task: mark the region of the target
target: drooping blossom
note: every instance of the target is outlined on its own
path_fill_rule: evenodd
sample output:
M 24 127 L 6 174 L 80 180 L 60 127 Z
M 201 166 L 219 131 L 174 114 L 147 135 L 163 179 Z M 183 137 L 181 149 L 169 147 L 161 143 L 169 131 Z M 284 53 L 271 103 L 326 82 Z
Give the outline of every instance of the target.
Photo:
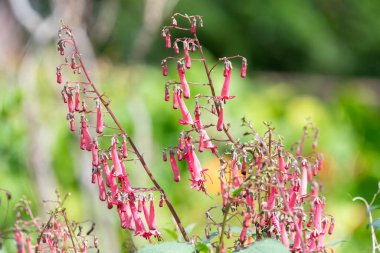
M 96 101 L 97 116 L 96 121 L 96 132 L 99 133 L 103 133 L 104 129 L 103 115 L 102 114 L 101 107 L 101 103 L 99 97 Z
M 174 85 L 173 88 L 173 109 L 177 109 L 179 106 L 178 101 L 178 97 L 177 92 L 178 94 L 178 89 L 177 85 Z
M 113 162 L 114 167 L 113 172 L 113 176 L 118 177 L 122 176 L 123 175 L 120 163 L 119 157 L 117 152 L 116 143 L 116 138 L 113 137 L 111 143 L 111 158 Z
M 191 59 L 189 53 L 189 45 L 187 41 L 183 41 L 184 57 L 185 61 L 185 65 L 187 69 L 191 68 Z
M 177 163 L 174 156 L 174 150 L 172 149 L 170 149 L 170 162 L 174 177 L 174 181 L 179 182 L 180 180 L 180 175 Z
M 96 138 L 94 138 L 91 150 L 92 152 L 92 165 L 94 166 L 98 166 L 99 164 L 98 147 L 98 142 Z
M 247 63 L 247 59 L 243 57 L 242 60 L 241 73 L 241 77 L 244 78 L 246 77 Z
M 80 148 L 83 150 L 91 151 L 92 146 L 92 142 L 90 134 L 88 128 L 86 119 L 84 115 L 82 115 L 81 118 L 81 143 Z
M 170 99 L 170 86 L 168 82 L 165 86 L 164 95 L 164 99 L 165 101 L 169 101 Z
M 62 83 L 62 77 L 61 68 L 57 67 L 56 74 L 57 83 L 60 84 Z
M 179 54 L 179 48 L 177 43 L 175 40 L 173 47 L 175 54 Z
M 308 165 L 306 160 L 303 160 L 301 163 L 302 171 L 302 175 L 300 189 L 300 195 L 303 196 L 307 194 L 308 178 Z
M 106 179 L 106 184 L 109 188 L 111 185 L 111 176 L 112 178 L 111 174 L 107 160 L 107 157 L 103 152 L 102 157 L 102 165 L 103 169 Z
M 179 120 L 179 123 L 183 125 L 193 125 L 194 123 L 192 119 L 191 115 L 183 99 L 182 98 L 182 91 L 179 89 L 176 95 L 177 95 L 177 98 L 180 110 L 182 115 L 182 119 Z
M 177 63 L 177 69 L 180 80 L 180 84 L 181 83 L 184 95 L 184 96 L 186 99 L 190 98 L 190 91 L 188 83 L 185 76 L 185 67 L 182 61 L 180 59 Z
M 224 100 L 232 99 L 235 97 L 233 96 L 229 96 L 230 85 L 231 79 L 232 69 L 232 65 L 230 61 L 229 60 L 225 60 L 224 65 L 224 75 L 225 77 L 221 93 L 221 98 Z
M 99 198 L 101 201 L 105 201 L 106 199 L 106 191 L 104 182 L 103 177 L 100 170 L 98 169 L 96 172 L 97 181 L 99 190 Z
M 69 112 L 72 113 L 74 112 L 74 108 L 73 97 L 72 91 L 70 89 L 66 89 L 67 100 L 68 108 Z
M 197 25 L 196 21 L 196 17 L 192 17 L 191 24 L 191 29 L 190 31 L 193 35 L 196 31 L 196 25 Z
M 219 113 L 216 129 L 219 131 L 223 131 L 224 121 L 223 123 L 224 119 L 224 111 L 222 103 L 220 103 L 219 112 Z
M 124 158 L 128 158 L 128 151 L 126 141 L 127 143 L 126 139 L 127 139 L 126 135 L 123 135 L 122 138 L 123 138 L 122 147 L 122 157 Z
M 163 76 L 167 76 L 168 75 L 168 71 L 167 60 L 163 59 L 165 60 L 162 60 L 161 64 L 163 72 Z
M 165 32 L 165 36 L 166 48 L 171 48 L 171 37 L 170 33 L 168 29 L 166 29 Z
M 75 118 L 74 113 L 70 113 L 70 111 L 67 115 L 67 120 L 69 120 L 70 127 L 70 131 L 74 132 L 75 130 Z
M 20 229 L 16 228 L 15 231 L 15 238 L 17 250 L 17 253 L 25 253 L 25 249 L 24 244 L 22 232 L 21 233 Z
M 81 103 L 80 100 L 80 96 L 79 91 L 80 93 L 80 88 L 78 84 L 75 87 L 75 91 L 74 89 L 75 94 L 74 103 L 75 101 L 74 105 L 75 103 L 75 111 L 80 111 L 80 107 Z

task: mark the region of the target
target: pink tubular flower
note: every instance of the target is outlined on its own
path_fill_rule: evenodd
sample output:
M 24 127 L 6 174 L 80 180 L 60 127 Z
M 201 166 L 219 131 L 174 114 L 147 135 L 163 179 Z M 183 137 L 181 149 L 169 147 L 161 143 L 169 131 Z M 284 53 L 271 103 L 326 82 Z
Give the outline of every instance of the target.
M 174 155 L 174 150 L 172 149 L 170 149 L 170 161 L 172 169 L 174 176 L 174 181 L 179 182 L 180 180 L 180 175 L 179 171 Z
M 289 248 L 289 240 L 286 229 L 284 221 L 280 222 L 280 228 L 281 240 L 282 244 L 286 247 Z
M 80 101 L 80 97 L 79 93 L 80 89 L 79 85 L 77 84 L 75 88 L 75 111 L 80 111 L 80 105 L 81 105 Z
M 227 185 L 224 179 L 221 179 L 221 191 L 222 199 L 223 207 L 225 207 L 226 206 L 228 201 L 229 195 L 227 187 Z
M 56 75 L 57 83 L 60 84 L 62 83 L 62 75 L 61 70 L 58 66 L 57 68 Z
M 177 42 L 174 42 L 173 48 L 175 53 L 175 54 L 179 54 L 179 48 Z
M 109 167 L 107 160 L 107 158 L 103 153 L 102 160 L 102 165 L 104 173 L 106 177 L 106 184 L 109 188 L 111 185 L 111 175 Z
M 185 61 L 185 65 L 187 69 L 191 68 L 191 59 L 189 53 L 189 44 L 185 41 L 183 41 L 184 57 Z
M 165 34 L 166 48 L 171 48 L 171 36 L 169 30 L 167 30 L 166 29 Z
M 182 119 L 179 120 L 179 123 L 183 125 L 193 125 L 194 123 L 191 117 L 191 115 L 183 99 L 182 98 L 182 93 L 180 89 L 179 89 L 177 93 L 177 97 L 180 109 L 182 115 Z
M 176 27 L 177 25 L 177 21 L 174 17 L 172 20 L 172 26 Z
M 216 145 L 212 143 L 211 139 L 208 135 L 206 131 L 207 130 L 202 129 L 200 130 L 204 132 L 204 138 L 203 143 L 204 141 L 204 146 L 206 149 L 210 149 L 213 152 L 215 152 L 215 150 L 217 147 Z
M 192 182 L 191 187 L 191 188 L 195 188 L 199 191 L 200 190 L 204 190 L 204 186 L 203 184 L 206 180 L 202 178 L 202 171 L 203 171 L 200 163 L 195 153 L 192 145 L 190 143 L 188 151 L 187 159 L 189 167 L 191 174 L 192 179 L 191 177 L 190 181 Z
M 223 131 L 224 119 L 224 114 L 223 116 L 224 112 L 222 111 L 224 111 L 222 103 L 220 103 L 219 111 L 219 115 L 216 128 L 219 131 Z
M 149 218 L 148 226 L 150 230 L 150 232 L 160 240 L 161 236 L 159 231 L 157 229 L 156 220 L 154 204 L 153 198 L 151 198 L 150 201 Z
M 121 227 L 124 229 L 127 228 L 127 221 L 125 212 L 122 211 L 122 206 L 120 203 L 117 207 L 117 209 L 120 220 Z
M 139 235 L 144 236 L 146 232 L 144 225 L 139 215 L 134 202 L 130 200 L 129 203 L 130 208 L 135 225 L 136 229 L 135 231 L 135 235 Z
M 73 114 L 74 110 L 73 98 L 72 91 L 69 89 L 66 90 L 67 94 L 65 95 L 67 95 L 67 99 L 68 109 L 71 114 L 72 112 Z
M 202 129 L 203 127 L 202 123 L 200 118 L 201 114 L 199 103 L 198 99 L 196 99 L 195 104 L 195 109 L 194 113 L 195 119 L 195 123 L 198 129 Z
M 166 162 L 167 160 L 167 155 L 166 150 L 167 149 L 163 150 L 162 155 L 163 157 L 163 161 Z
M 165 86 L 164 99 L 165 101 L 169 101 L 170 99 L 170 93 L 169 89 L 170 89 L 169 83 L 168 82 Z
M 121 177 L 119 177 L 119 180 L 121 185 L 122 191 L 130 193 L 132 192 L 133 194 L 133 190 L 132 188 L 127 174 Z
M 203 152 L 204 150 L 204 144 L 205 132 L 202 128 L 199 132 L 199 145 L 198 150 L 199 152 Z M 204 131 L 201 131 L 202 130 Z
M 75 130 L 75 120 L 74 113 L 70 113 L 70 111 L 67 115 L 67 120 L 69 120 L 70 126 L 70 131 L 74 132 Z
M 82 150 L 84 150 L 91 151 L 92 147 L 92 143 L 91 138 L 87 125 L 86 119 L 84 115 L 82 115 L 81 120 L 81 144 L 80 146 Z
M 16 229 L 15 232 L 15 238 L 17 250 L 17 253 L 25 253 L 25 251 L 23 239 L 22 232 L 18 229 Z
M 124 158 L 128 158 L 128 151 L 126 143 L 126 137 L 127 136 L 123 135 L 122 150 L 122 157 Z
M 241 77 L 244 78 L 246 77 L 247 63 L 246 57 L 245 59 L 243 56 L 242 60 L 241 73 Z
M 184 95 L 184 96 L 187 100 L 190 96 L 190 91 L 188 83 L 185 77 L 185 68 L 183 62 L 179 60 L 177 63 L 177 69 L 182 87 Z
M 308 168 L 307 161 L 305 160 L 303 160 L 301 164 L 302 170 L 302 176 L 300 190 L 300 195 L 303 196 L 307 194 L 308 178 Z
M 92 164 L 93 166 L 97 166 L 99 165 L 98 150 L 98 142 L 96 138 L 94 138 L 91 151 L 92 151 Z
M 96 102 L 97 113 L 96 128 L 96 132 L 98 133 L 102 133 L 104 130 L 104 125 L 103 118 L 101 110 L 101 106 L 100 106 L 101 104 L 100 99 L 97 99 Z
M 104 182 L 103 177 L 99 169 L 96 173 L 98 185 L 99 191 L 99 198 L 101 201 L 105 201 L 106 199 L 106 191 Z
M 120 163 L 119 157 L 116 148 L 116 140 L 113 136 L 111 143 L 112 147 L 111 148 L 111 158 L 113 162 L 114 167 L 113 172 L 113 176 L 118 177 L 122 176 L 123 175 L 122 170 Z
M 235 98 L 233 97 L 235 96 L 229 96 L 230 83 L 231 79 L 232 69 L 232 65 L 230 61 L 229 60 L 225 60 L 224 65 L 224 73 L 225 77 L 222 89 L 221 94 L 222 99 L 226 100 Z
M 167 60 L 163 59 L 165 60 L 162 60 L 161 64 L 163 72 L 163 76 L 167 76 L 168 74 Z
M 76 69 L 77 67 L 76 60 L 75 62 L 75 57 L 74 54 L 71 58 L 71 67 L 72 69 Z
M 31 243 L 31 239 L 28 235 L 26 238 L 26 242 L 27 248 L 28 253 L 34 253 L 34 251 Z
M 314 207 L 314 229 L 318 231 L 318 232 L 322 232 L 322 218 L 323 208 L 322 201 L 318 198 L 317 198 L 313 201 Z
M 193 17 L 191 21 L 191 28 L 190 32 L 193 34 L 195 34 L 196 30 L 196 25 L 197 25 L 196 21 L 196 17 Z
M 177 85 L 174 85 L 173 90 L 173 109 L 177 109 L 179 105 L 178 102 L 178 89 Z
M 235 152 L 233 152 L 231 165 L 232 171 L 233 185 L 236 189 L 237 188 L 240 186 L 240 182 L 238 173 L 237 158 L 237 153 Z

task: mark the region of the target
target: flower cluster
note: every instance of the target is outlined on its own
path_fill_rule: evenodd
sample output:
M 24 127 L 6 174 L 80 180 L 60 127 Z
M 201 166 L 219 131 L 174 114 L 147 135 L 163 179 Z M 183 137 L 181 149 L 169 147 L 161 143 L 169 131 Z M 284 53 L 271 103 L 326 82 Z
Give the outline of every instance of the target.
M 306 125 L 301 141 L 297 145 L 294 154 L 283 147 L 282 138 L 267 124 L 268 130 L 262 138 L 256 131 L 250 122 L 243 118 L 243 125 L 249 129 L 244 138 L 235 140 L 229 132 L 224 121 L 224 106 L 235 97 L 230 95 L 231 77 L 233 69 L 231 60 L 241 59 L 240 77 L 246 77 L 247 67 L 247 60 L 239 55 L 231 57 L 223 57 L 213 66 L 209 67 L 196 33 L 197 21 L 201 24 L 203 19 L 199 16 L 189 16 L 176 13 L 172 17 L 172 25 L 163 27 L 162 32 L 167 48 L 173 48 L 178 57 L 166 57 L 161 64 L 164 76 L 168 75 L 168 61 L 173 60 L 177 62 L 178 81 L 173 80 L 166 82 L 164 100 L 168 101 L 172 100 L 172 108 L 180 110 L 182 117 L 178 122 L 191 128 L 180 133 L 179 144 L 163 151 L 163 158 L 166 162 L 168 149 L 175 182 L 181 181 L 177 161 L 185 160 L 191 177 L 191 188 L 206 191 L 204 184 L 205 179 L 204 172 L 196 153 L 209 149 L 212 155 L 220 160 L 220 193 L 222 200 L 222 221 L 218 222 L 211 215 L 211 210 L 218 210 L 213 208 L 206 212 L 208 224 L 205 230 L 206 237 L 219 252 L 226 252 L 226 249 L 241 249 L 255 241 L 267 237 L 279 239 L 285 246 L 294 252 L 325 252 L 325 235 L 333 233 L 334 221 L 332 217 L 324 214 L 325 198 L 319 193 L 319 184 L 313 179 L 323 166 L 323 156 L 315 150 L 319 131 L 311 124 Z M 192 67 L 192 62 L 198 62 L 204 65 L 207 78 L 206 82 L 189 82 L 186 77 L 186 72 Z M 219 62 L 224 64 L 223 74 L 224 80 L 220 87 L 220 95 L 216 95 L 217 85 L 213 83 L 212 74 Z M 187 108 L 192 85 L 200 85 L 210 88 L 195 96 L 194 115 Z M 223 140 L 211 138 L 208 133 L 212 128 L 224 133 L 228 139 Z M 190 33 L 190 37 L 175 38 L 172 43 L 171 30 L 177 30 Z M 311 152 L 304 155 L 304 145 L 310 135 L 314 138 Z M 235 237 L 230 236 L 237 231 L 231 231 L 231 226 L 237 219 L 242 221 L 241 229 Z M 214 142 L 224 143 L 228 147 L 226 153 L 220 154 Z M 213 120 L 206 125 L 201 122 L 201 110 Z M 177 20 L 179 16 L 186 24 L 180 27 Z M 191 53 L 198 51 L 198 58 Z M 183 46 L 183 54 L 179 49 L 179 45 Z M 252 137 L 245 142 L 241 140 Z M 171 86 L 173 92 L 171 97 Z
M 93 233 L 95 227 L 95 223 L 92 223 L 90 227 L 84 223 L 79 223 L 69 219 L 63 205 L 67 195 L 62 202 L 58 194 L 58 201 L 49 201 L 58 204 L 48 212 L 49 216 L 48 220 L 44 222 L 41 222 L 40 218 L 34 216 L 31 210 L 29 201 L 25 199 L 20 200 L 16 206 L 16 221 L 14 227 L 0 232 L 1 235 L 13 234 L 13 237 L 16 243 L 16 248 L 18 253 L 48 252 L 59 252 L 63 253 L 68 252 L 80 252 L 84 253 L 89 252 L 99 252 L 99 243 L 97 237 L 91 234 Z
M 168 76 L 168 61 L 172 60 L 176 61 L 178 77 L 179 81 L 172 80 L 165 83 L 165 101 L 170 101 L 170 90 L 172 86 L 172 108 L 180 110 L 182 117 L 179 121 L 180 124 L 189 126 L 192 128 L 180 133 L 179 142 L 177 146 L 169 148 L 170 162 L 174 175 L 174 179 L 176 182 L 180 181 L 180 176 L 178 168 L 177 161 L 185 160 L 191 176 L 191 188 L 195 188 L 198 190 L 206 191 L 204 184 L 206 180 L 204 172 L 207 170 L 203 168 L 197 156 L 196 151 L 201 152 L 208 148 L 215 156 L 219 156 L 216 151 L 217 147 L 207 132 L 209 128 L 214 127 L 218 131 L 227 131 L 224 122 L 224 104 L 235 97 L 229 95 L 232 71 L 232 64 L 230 60 L 238 58 L 242 59 L 241 72 L 241 77 L 246 77 L 247 61 L 245 58 L 240 56 L 226 57 L 219 59 L 224 65 L 224 81 L 221 90 L 221 95 L 216 97 L 212 83 L 209 79 L 209 83 L 199 83 L 186 81 L 186 71 L 191 69 L 192 61 L 198 62 L 206 64 L 201 46 L 196 35 L 196 28 L 198 22 L 200 27 L 203 27 L 202 17 L 197 15 L 191 16 L 178 14 L 172 15 L 172 26 L 165 26 L 162 30 L 162 37 L 165 38 L 167 48 L 173 47 L 175 53 L 179 57 L 168 57 L 162 60 L 161 64 L 164 76 Z M 195 98 L 195 109 L 193 115 L 189 110 L 185 101 L 191 99 L 191 85 L 200 85 L 212 87 L 212 96 L 198 95 Z M 217 119 L 215 124 L 203 125 L 201 118 L 201 109 L 211 114 Z M 172 44 L 170 32 L 173 29 L 184 31 L 189 31 L 192 37 L 188 37 L 176 38 Z M 178 26 L 177 16 L 183 18 L 189 27 L 187 28 Z M 201 59 L 192 57 L 190 53 L 193 53 L 200 50 Z M 203 100 L 208 103 L 204 106 L 199 102 Z M 183 55 L 180 54 L 179 44 L 183 50 Z M 211 71 L 206 70 L 209 78 L 210 78 Z M 165 160 L 167 155 L 165 149 L 163 155 Z
M 135 235 L 139 235 L 149 239 L 152 235 L 160 239 L 160 234 L 156 227 L 155 209 L 153 192 L 159 191 L 160 207 L 166 198 L 162 189 L 158 186 L 151 188 L 138 188 L 132 186 L 127 174 L 127 163 L 132 161 L 139 160 L 147 171 L 144 160 L 125 131 L 109 108 L 110 101 L 106 100 L 105 96 L 100 94 L 91 80 L 84 65 L 71 29 L 63 24 L 59 31 L 58 51 L 65 61 L 57 67 L 56 75 L 58 84 L 64 84 L 61 92 L 63 101 L 68 107 L 67 117 L 71 131 L 76 131 L 76 124 L 79 124 L 80 140 L 80 149 L 92 152 L 92 183 L 97 184 L 99 189 L 99 199 L 106 202 L 109 209 L 116 207 L 120 220 L 122 228 L 134 231 Z M 71 69 L 75 76 L 84 77 L 86 81 L 75 81 L 64 78 L 63 73 L 64 69 Z M 107 119 L 113 120 L 114 125 L 106 125 Z M 100 145 L 100 143 L 108 143 L 108 145 Z M 152 180 L 152 174 L 148 173 Z M 102 142 L 98 141 L 102 137 Z

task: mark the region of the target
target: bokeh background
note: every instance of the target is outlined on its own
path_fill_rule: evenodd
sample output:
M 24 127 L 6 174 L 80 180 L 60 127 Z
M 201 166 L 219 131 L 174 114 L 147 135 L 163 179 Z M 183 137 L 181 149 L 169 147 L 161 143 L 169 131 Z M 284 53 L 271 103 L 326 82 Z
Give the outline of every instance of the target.
M 234 75 L 231 93 L 238 97 L 228 104 L 226 120 L 231 123 L 233 135 L 241 134 L 240 119 L 243 115 L 252 120 L 259 132 L 264 132 L 263 121 L 270 121 L 279 133 L 284 136 L 288 147 L 299 138 L 307 118 L 311 119 L 320 130 L 319 148 L 325 155 L 325 169 L 319 176 L 327 202 L 327 211 L 336 217 L 336 230 L 329 243 L 339 242 L 335 247 L 336 252 L 369 252 L 371 248 L 370 232 L 367 227 L 368 218 L 361 204 L 352 202 L 352 198 L 359 195 L 369 199 L 378 187 L 380 164 L 380 2 L 371 0 L 267 0 L 214 1 L 194 0 L 108 0 L 64 0 L 0 0 L 0 187 L 13 192 L 12 206 L 22 195 L 31 199 L 35 212 L 44 217 L 42 199 L 54 199 L 54 190 L 73 193 L 67 203 L 71 218 L 79 219 L 90 218 L 97 222 L 96 232 L 99 236 L 103 252 L 126 252 L 125 246 L 133 244 L 138 247 L 146 242 L 139 239 L 132 241 L 128 233 L 120 229 L 117 214 L 98 201 L 97 188 L 90 183 L 90 155 L 79 151 L 78 136 L 70 133 L 65 119 L 66 108 L 60 101 L 60 89 L 55 82 L 55 67 L 61 60 L 56 51 L 56 33 L 61 19 L 72 26 L 78 37 L 80 47 L 96 83 L 112 98 L 112 109 L 131 134 L 183 219 L 185 225 L 195 224 L 193 234 L 202 233 L 202 227 L 205 222 L 204 211 L 218 201 L 216 184 L 209 186 L 212 199 L 190 189 L 185 172 L 180 183 L 174 185 L 170 168 L 161 160 L 161 149 L 176 142 L 181 128 L 177 121 L 179 115 L 163 99 L 164 84 L 167 79 L 161 76 L 160 60 L 173 52 L 165 48 L 160 33 L 162 24 L 170 22 L 170 16 L 176 12 L 204 15 L 204 28 L 199 30 L 199 37 L 211 63 L 219 57 L 241 54 L 247 57 L 249 65 L 248 78 L 242 80 Z M 173 229 L 174 225 L 164 208 L 160 212 L 159 227 Z M 147 179 L 138 167 L 131 174 L 142 186 Z M 195 69 L 188 76 L 194 81 L 202 80 L 204 73 Z M 15 252 L 13 242 L 7 242 L 2 252 Z M 215 161 L 203 160 L 206 168 L 217 170 Z M 8 215 L 3 228 L 15 221 L 13 215 Z M 0 223 L 5 217 L 4 200 L 0 209 Z M 221 85 L 222 75 L 215 74 L 216 83 Z M 170 240 L 170 236 L 163 231 L 164 237 Z

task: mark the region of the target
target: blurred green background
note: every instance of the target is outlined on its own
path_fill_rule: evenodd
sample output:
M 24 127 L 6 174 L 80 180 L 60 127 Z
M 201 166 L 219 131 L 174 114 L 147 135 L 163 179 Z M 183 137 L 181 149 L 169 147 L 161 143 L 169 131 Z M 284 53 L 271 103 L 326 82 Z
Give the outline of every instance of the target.
M 133 137 L 147 160 L 154 174 L 162 184 L 186 225 L 195 224 L 193 234 L 201 233 L 206 209 L 218 202 L 218 185 L 209 185 L 212 199 L 189 189 L 188 174 L 182 173 L 182 182 L 174 184 L 169 166 L 161 160 L 161 150 L 176 143 L 181 127 L 177 122 L 179 113 L 163 100 L 164 84 L 168 79 L 161 76 L 160 60 L 173 53 L 165 48 L 160 33 L 162 24 L 168 24 L 173 12 L 204 15 L 204 26 L 198 33 L 210 63 L 220 57 L 240 54 L 247 57 L 249 66 L 248 78 L 240 79 L 237 74 L 233 75 L 231 92 L 238 97 L 226 105 L 226 121 L 230 122 L 234 136 L 241 134 L 240 119 L 243 115 L 252 120 L 256 128 L 263 133 L 263 121 L 270 121 L 279 133 L 285 137 L 288 147 L 300 137 L 306 118 L 310 118 L 320 129 L 319 149 L 325 154 L 325 169 L 319 176 L 327 202 L 327 211 L 336 217 L 336 230 L 329 242 L 345 241 L 335 247 L 336 252 L 369 252 L 371 248 L 370 232 L 366 227 L 368 219 L 361 204 L 352 202 L 352 197 L 359 195 L 369 199 L 378 187 L 380 163 L 380 2 L 371 0 L 288 0 L 278 1 L 242 0 L 238 1 L 170 0 L 52 1 L 44 0 L 1 0 L 0 5 L 0 22 L 2 26 L 0 41 L 0 187 L 13 192 L 13 203 L 23 195 L 31 199 L 35 212 L 43 216 L 42 199 L 53 199 L 56 187 L 63 193 L 73 192 L 68 204 L 69 214 L 76 219 L 91 218 L 97 222 L 96 232 L 99 236 L 103 252 L 125 252 L 124 246 L 129 243 L 126 233 L 120 229 L 117 214 L 98 201 L 97 188 L 90 183 L 90 154 L 79 152 L 78 135 L 70 133 L 65 119 L 66 108 L 60 99 L 60 88 L 55 83 L 55 67 L 61 60 L 56 51 L 56 33 L 61 19 L 72 26 L 78 37 L 80 47 L 96 83 L 112 100 L 112 109 Z M 161 209 L 158 227 L 173 229 L 173 224 L 166 210 Z M 195 65 L 188 73 L 188 80 L 201 81 L 205 78 L 200 65 Z M 139 166 L 130 175 L 141 187 L 147 179 Z M 216 69 L 214 79 L 218 90 L 222 83 L 221 69 Z M 204 166 L 215 172 L 218 164 L 213 161 L 203 160 Z M 14 252 L 15 247 L 9 242 L 3 252 Z M 5 205 L 0 206 L 0 225 L 4 216 Z M 6 226 L 13 223 L 14 218 L 11 214 L 6 220 Z M 175 69 L 171 68 L 169 77 L 176 78 Z M 137 239 L 133 242 L 138 246 L 144 244 L 143 240 Z M 170 239 L 169 235 L 163 231 L 164 238 Z

